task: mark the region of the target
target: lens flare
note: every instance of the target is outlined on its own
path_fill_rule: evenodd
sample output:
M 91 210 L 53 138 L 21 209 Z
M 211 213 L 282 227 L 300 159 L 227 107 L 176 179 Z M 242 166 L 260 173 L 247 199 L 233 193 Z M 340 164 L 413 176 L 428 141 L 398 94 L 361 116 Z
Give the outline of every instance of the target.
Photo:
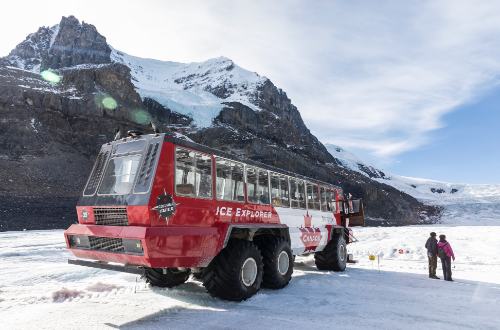
M 102 106 L 107 109 L 112 110 L 116 109 L 118 105 L 118 104 L 115 99 L 110 96 L 105 96 L 101 101 Z
M 141 109 L 137 109 L 132 112 L 132 117 L 135 122 L 139 124 L 145 125 L 150 123 L 151 121 L 151 117 L 149 113 L 144 110 Z
M 62 77 L 55 72 L 49 69 L 41 72 L 40 74 L 43 79 L 49 82 L 54 84 L 58 84 L 61 80 Z

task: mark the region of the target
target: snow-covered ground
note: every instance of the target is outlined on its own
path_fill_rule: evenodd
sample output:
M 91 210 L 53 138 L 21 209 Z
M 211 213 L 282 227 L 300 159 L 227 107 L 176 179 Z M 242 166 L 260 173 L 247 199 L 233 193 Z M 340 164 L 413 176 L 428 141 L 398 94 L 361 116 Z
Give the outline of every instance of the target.
M 380 329 L 426 328 L 443 329 L 471 328 L 484 329 L 499 329 L 497 317 L 500 312 L 500 226 L 414 226 L 410 227 L 357 228 L 354 235 L 360 240 L 348 248 L 360 262 L 343 273 L 316 271 L 312 257 L 297 258 L 293 280 L 288 287 L 280 291 L 261 290 L 256 296 L 242 303 L 225 302 L 209 296 L 199 282 L 192 280 L 174 289 L 153 289 L 134 275 L 85 268 L 66 264 L 69 254 L 65 251 L 62 230 L 0 233 L 0 316 L 2 329 L 67 329 L 100 328 L 151 329 L 190 328 L 297 329 L 303 328 Z M 423 245 L 430 230 L 447 234 L 457 256 L 453 283 L 428 279 L 426 275 L 426 260 Z M 377 262 L 368 261 L 369 254 L 380 255 L 380 272 Z

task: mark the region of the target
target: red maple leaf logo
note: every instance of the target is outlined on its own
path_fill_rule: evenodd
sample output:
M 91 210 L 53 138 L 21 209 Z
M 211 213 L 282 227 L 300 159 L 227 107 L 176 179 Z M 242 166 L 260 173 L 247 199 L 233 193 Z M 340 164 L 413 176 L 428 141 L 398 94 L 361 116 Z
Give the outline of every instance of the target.
M 307 213 L 304 217 L 304 227 L 299 228 L 301 232 L 301 240 L 306 248 L 305 252 L 310 251 L 315 251 L 320 242 L 322 237 L 321 232 L 319 228 L 312 228 L 312 217 Z

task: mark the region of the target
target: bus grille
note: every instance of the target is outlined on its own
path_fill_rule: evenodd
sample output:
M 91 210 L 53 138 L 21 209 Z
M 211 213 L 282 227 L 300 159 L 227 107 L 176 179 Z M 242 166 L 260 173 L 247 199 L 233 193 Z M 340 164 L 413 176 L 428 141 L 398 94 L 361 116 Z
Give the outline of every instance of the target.
M 128 219 L 127 212 L 125 207 L 120 207 L 118 208 L 94 208 L 95 224 L 97 225 L 120 226 L 128 226 Z
M 121 253 L 125 252 L 122 239 L 120 238 L 113 238 L 101 237 L 89 236 L 90 249 L 92 250 L 105 251 L 112 252 Z

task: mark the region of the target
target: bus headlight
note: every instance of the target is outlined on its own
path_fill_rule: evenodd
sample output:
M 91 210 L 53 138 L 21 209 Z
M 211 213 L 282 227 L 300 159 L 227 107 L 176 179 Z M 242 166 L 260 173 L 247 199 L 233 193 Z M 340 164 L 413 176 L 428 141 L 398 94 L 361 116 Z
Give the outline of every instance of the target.
M 125 253 L 136 254 L 143 254 L 143 249 L 142 244 L 140 240 L 128 239 L 123 239 L 122 243 L 124 248 Z
M 88 249 L 90 248 L 90 244 L 89 237 L 85 235 L 73 235 L 68 237 L 70 246 L 72 248 Z

